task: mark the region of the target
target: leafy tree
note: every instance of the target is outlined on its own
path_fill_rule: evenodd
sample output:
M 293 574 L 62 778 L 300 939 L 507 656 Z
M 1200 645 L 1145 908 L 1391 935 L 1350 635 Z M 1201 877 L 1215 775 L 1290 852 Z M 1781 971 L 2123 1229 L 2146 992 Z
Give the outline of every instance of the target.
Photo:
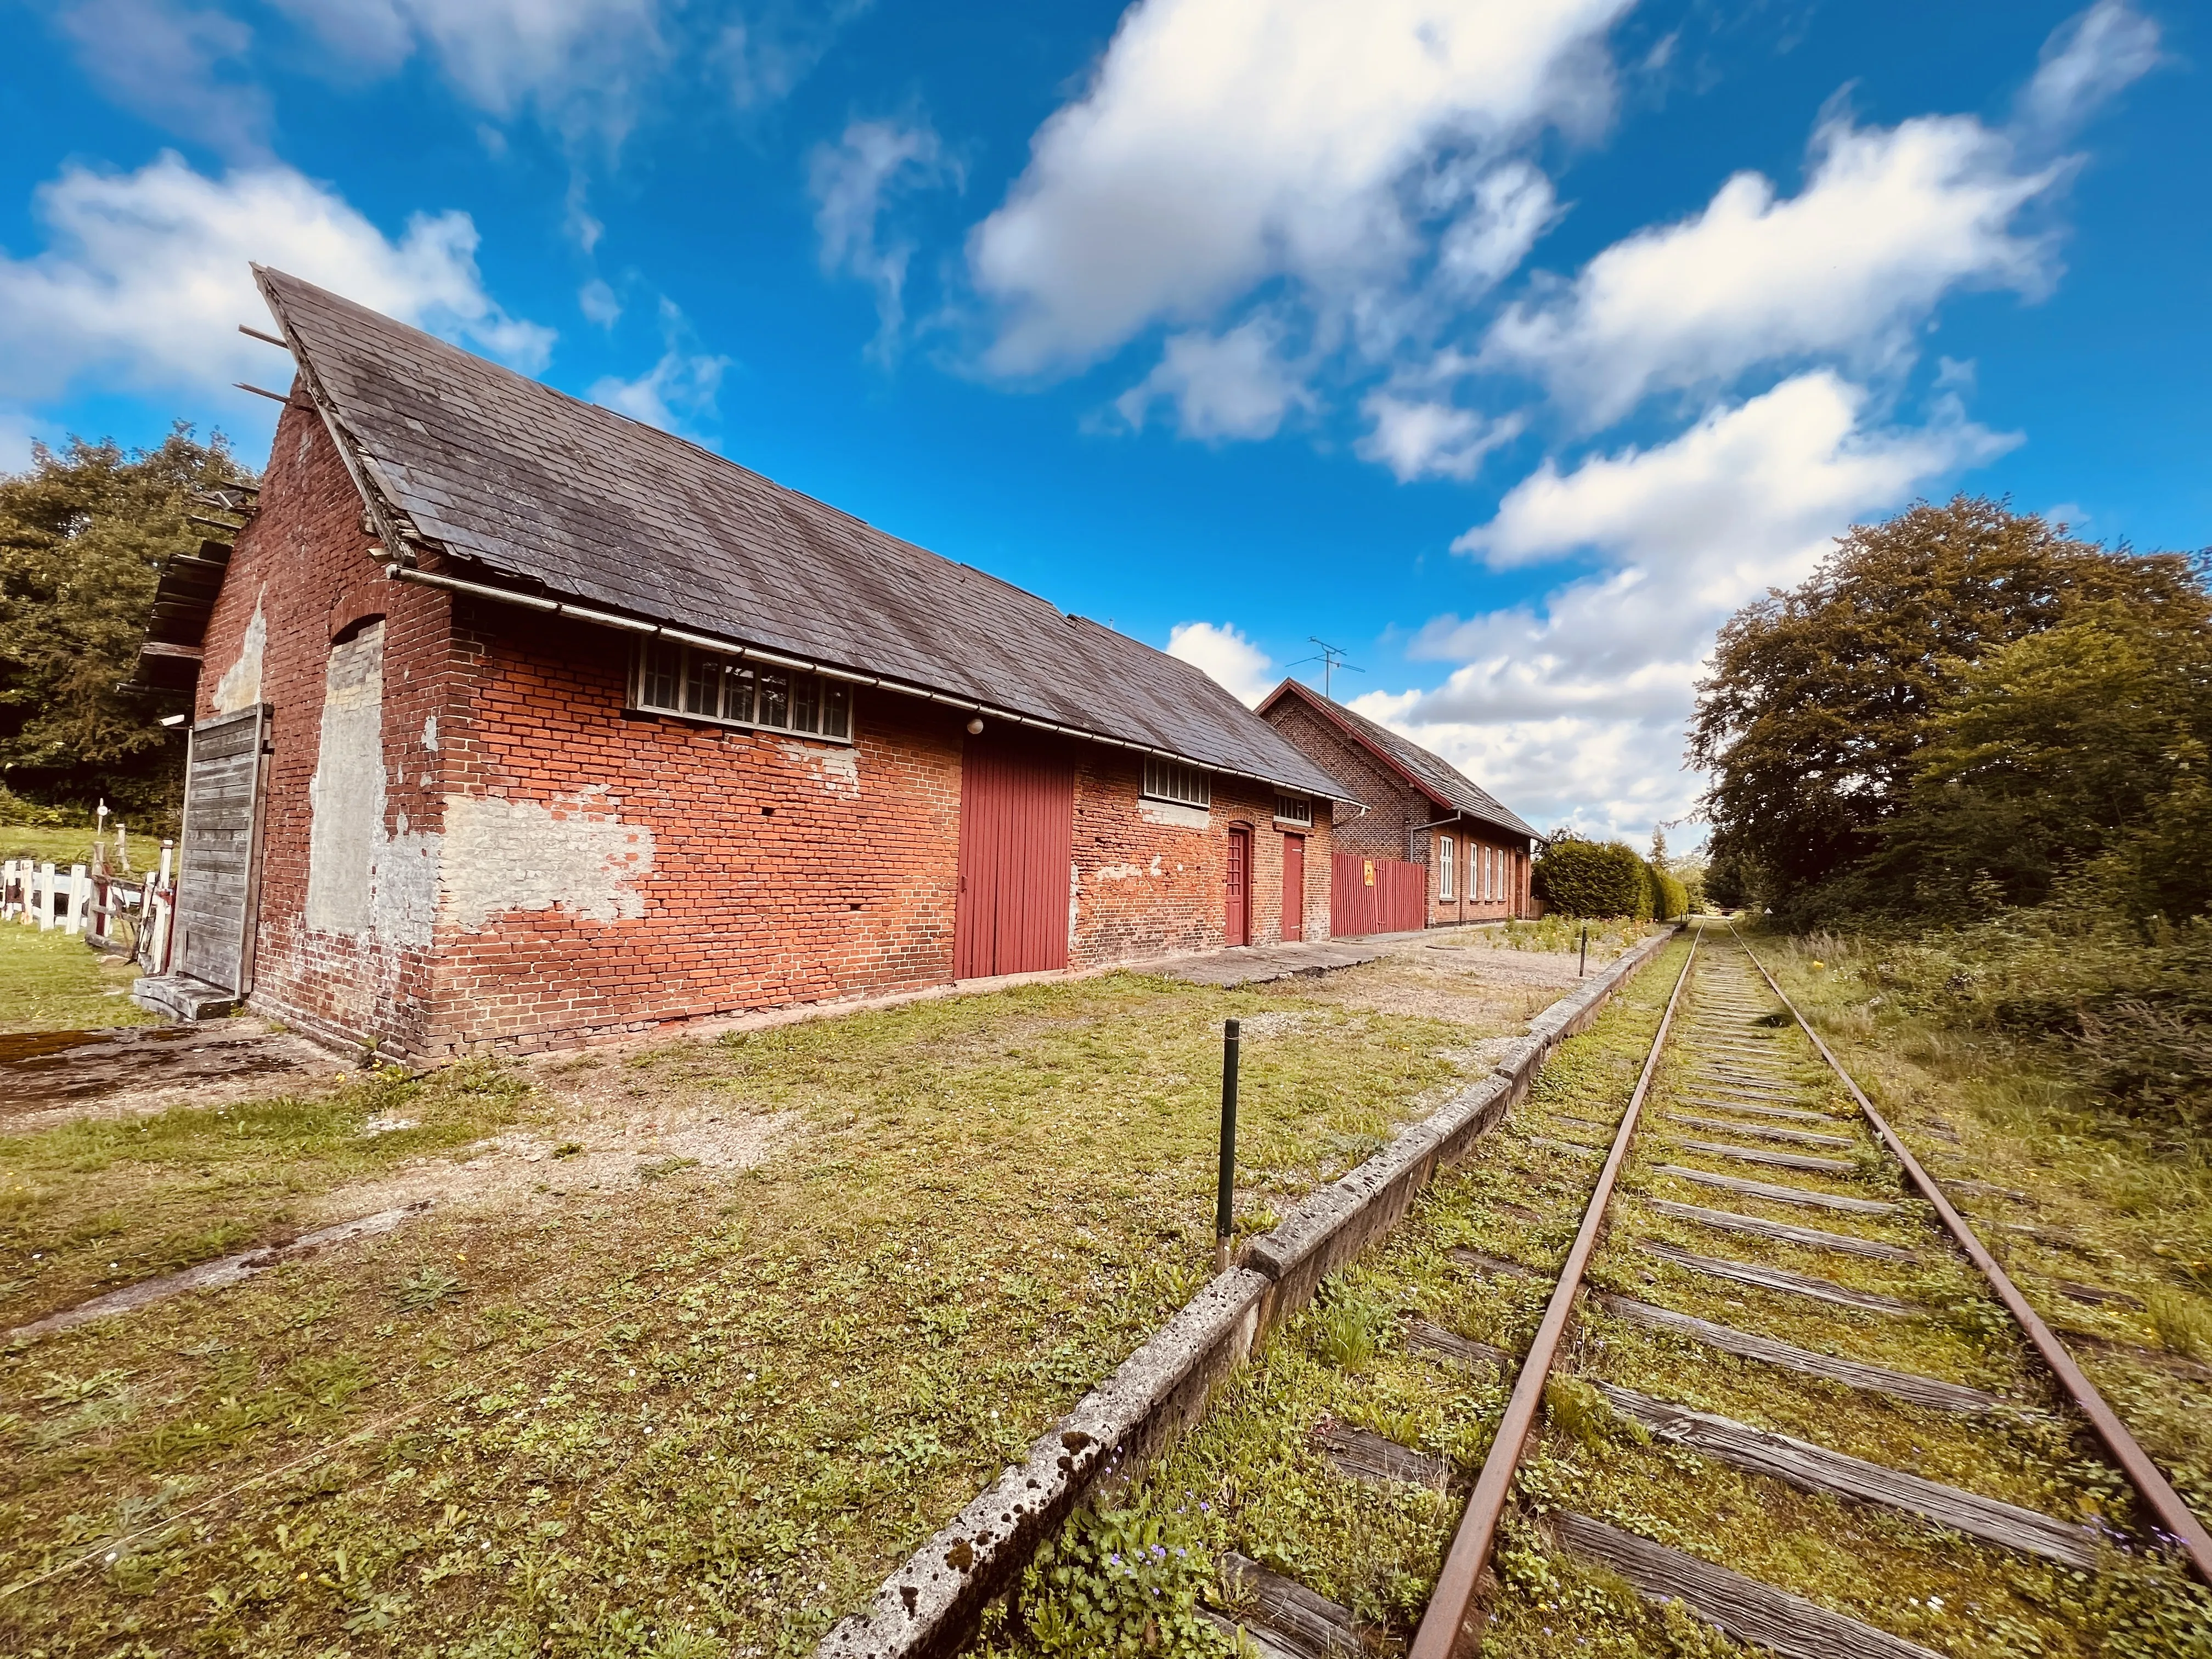
M 191 490 L 250 479 L 220 434 L 203 444 L 180 422 L 157 448 L 126 452 L 112 442 L 73 439 L 63 455 L 38 446 L 30 471 L 0 477 L 0 779 L 6 787 L 33 800 L 88 806 L 101 797 L 123 811 L 168 813 L 175 809 L 181 749 L 157 723 L 161 708 L 153 698 L 118 690 L 131 675 L 148 623 L 161 560 L 197 547 L 199 534 L 185 522 Z
M 2063 878 L 2096 860 L 2127 908 L 2139 914 L 2195 915 L 2212 898 L 2212 873 L 2203 856 L 2212 836 L 2203 805 L 2212 729 L 2212 607 L 2135 607 L 2108 602 L 2085 606 L 2061 626 L 2023 638 L 1960 672 L 1959 687 L 1932 714 L 1908 805 L 1888 827 L 1889 848 L 1875 869 L 1911 889 L 1920 902 L 1957 904 L 1976 892 L 2014 906 L 2043 903 Z
M 1721 629 L 1711 675 L 1700 684 L 1689 758 L 1714 775 L 1705 805 L 1715 825 L 1714 860 L 1738 859 L 1740 875 L 1756 875 L 1768 902 L 1787 902 L 1881 849 L 1885 826 L 1909 798 L 1929 716 L 1960 684 L 1968 666 L 2025 636 L 2057 626 L 2081 606 L 2106 601 L 2185 617 L 2200 615 L 2203 596 L 2192 561 L 2177 554 L 2139 556 L 2073 539 L 2036 514 L 2017 514 L 1998 501 L 1961 495 L 1942 506 L 1922 503 L 1881 524 L 1854 527 L 1808 582 L 1745 607 Z

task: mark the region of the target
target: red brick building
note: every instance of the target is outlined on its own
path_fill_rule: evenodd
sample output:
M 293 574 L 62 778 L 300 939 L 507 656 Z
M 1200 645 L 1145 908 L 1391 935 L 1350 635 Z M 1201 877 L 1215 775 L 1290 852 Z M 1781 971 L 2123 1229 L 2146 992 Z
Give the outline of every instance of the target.
M 738 1011 L 1328 933 L 1335 779 L 1196 669 L 986 574 L 906 544 L 674 437 L 553 391 L 280 273 L 258 277 L 297 371 L 261 488 L 235 536 L 167 569 L 140 678 L 191 685 L 196 703 L 175 973 L 141 985 L 142 1000 L 177 1011 L 222 994 L 309 1031 L 414 1057 L 557 1043 Z
M 1346 933 L 1531 916 L 1537 913 L 1528 888 L 1532 856 L 1541 839 L 1528 824 L 1451 765 L 1396 732 L 1287 678 L 1261 704 L 1257 713 L 1366 805 L 1366 813 L 1336 823 L 1335 931 Z

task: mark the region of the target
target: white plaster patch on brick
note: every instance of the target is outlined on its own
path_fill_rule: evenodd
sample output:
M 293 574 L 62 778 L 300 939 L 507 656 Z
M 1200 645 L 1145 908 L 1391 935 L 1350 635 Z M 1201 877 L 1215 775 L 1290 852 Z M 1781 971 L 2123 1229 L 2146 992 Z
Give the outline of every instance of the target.
M 383 824 L 386 796 L 381 728 L 383 626 L 380 621 L 368 623 L 352 639 L 333 646 L 328 662 L 317 768 L 309 785 L 311 818 L 306 923 L 312 931 L 360 937 L 370 929 L 371 871 L 375 845 Z
M 445 797 L 442 914 L 465 932 L 480 933 L 504 912 L 562 908 L 589 920 L 609 923 L 642 917 L 647 903 L 635 884 L 653 868 L 654 841 L 649 827 L 625 823 L 606 806 L 605 788 L 592 788 L 549 802 L 455 795 Z
M 1210 827 L 1210 812 L 1208 809 L 1149 799 L 1139 799 L 1139 811 L 1145 821 L 1154 825 L 1206 830 Z
M 438 725 L 436 716 L 433 714 L 426 719 L 422 732 L 422 741 L 424 747 L 434 753 L 439 750 Z
M 1094 873 L 1094 880 L 1099 884 L 1142 878 L 1148 873 L 1144 867 L 1135 864 L 1125 863 L 1115 865 L 1102 866 Z
M 438 906 L 442 838 L 436 833 L 411 831 L 405 813 L 398 814 L 396 833 L 386 835 L 380 820 L 373 854 L 371 916 L 373 931 L 380 939 L 401 948 L 427 949 L 432 945 Z
M 857 799 L 860 793 L 857 751 L 845 748 L 826 749 L 787 741 L 779 746 L 787 760 L 805 766 L 822 783 L 828 793 L 845 799 Z
M 248 708 L 262 701 L 262 680 L 268 629 L 261 598 L 265 594 L 265 583 L 257 596 L 256 608 L 243 634 L 239 657 L 218 680 L 214 695 L 214 708 L 216 714 L 229 714 Z

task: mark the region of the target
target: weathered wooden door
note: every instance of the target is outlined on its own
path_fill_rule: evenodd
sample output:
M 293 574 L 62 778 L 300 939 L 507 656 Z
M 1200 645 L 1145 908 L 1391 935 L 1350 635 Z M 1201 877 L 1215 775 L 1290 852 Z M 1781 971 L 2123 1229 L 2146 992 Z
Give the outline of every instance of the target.
M 1224 937 L 1226 945 L 1238 947 L 1250 943 L 1250 892 L 1252 835 L 1249 828 L 1234 825 L 1228 831 L 1225 872 Z
M 1286 833 L 1283 838 L 1282 938 L 1286 943 L 1304 940 L 1303 916 L 1304 900 L 1304 836 Z
M 262 757 L 270 710 L 261 705 L 198 723 L 190 733 L 176 900 L 177 944 L 172 957 L 172 970 L 241 996 L 251 989 L 263 772 Z
M 960 979 L 1058 969 L 1066 966 L 1073 838 L 1073 769 L 1066 757 L 1042 745 L 995 740 L 969 740 L 963 755 L 953 972 Z

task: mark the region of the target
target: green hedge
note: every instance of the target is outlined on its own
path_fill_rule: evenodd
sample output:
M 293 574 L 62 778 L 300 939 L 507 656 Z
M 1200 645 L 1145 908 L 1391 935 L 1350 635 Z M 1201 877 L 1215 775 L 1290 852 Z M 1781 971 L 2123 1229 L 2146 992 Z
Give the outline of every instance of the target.
M 1534 866 L 1534 891 L 1554 910 L 1571 916 L 1594 918 L 1672 919 L 1687 913 L 1687 892 L 1682 883 L 1620 842 L 1600 842 L 1565 836 L 1553 839 Z

